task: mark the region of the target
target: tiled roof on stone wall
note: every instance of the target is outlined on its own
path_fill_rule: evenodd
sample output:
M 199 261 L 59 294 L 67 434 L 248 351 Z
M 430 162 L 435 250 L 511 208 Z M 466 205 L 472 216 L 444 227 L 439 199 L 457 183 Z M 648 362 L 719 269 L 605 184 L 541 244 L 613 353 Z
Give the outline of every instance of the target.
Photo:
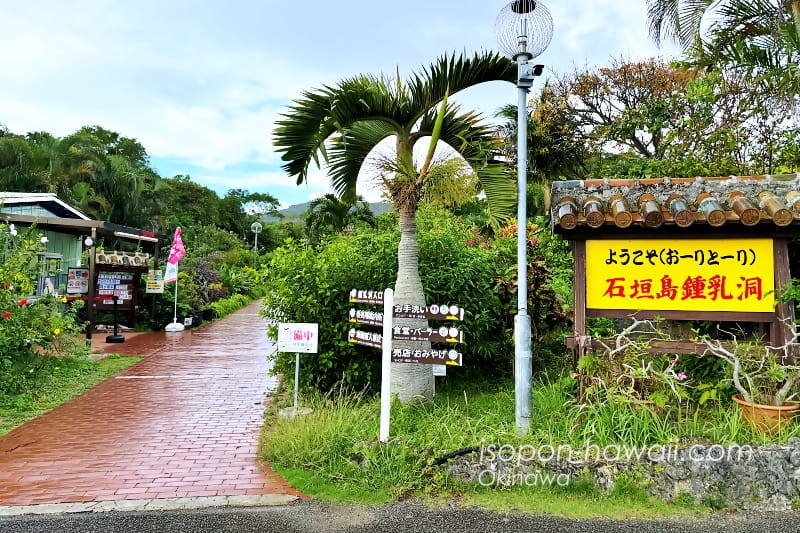
M 611 179 L 562 181 L 553 183 L 551 193 L 551 218 L 555 230 L 568 236 L 571 232 L 612 230 L 616 232 L 629 228 L 663 228 L 671 227 L 676 229 L 734 227 L 782 227 L 795 226 L 800 230 L 800 173 L 779 175 L 647 179 Z

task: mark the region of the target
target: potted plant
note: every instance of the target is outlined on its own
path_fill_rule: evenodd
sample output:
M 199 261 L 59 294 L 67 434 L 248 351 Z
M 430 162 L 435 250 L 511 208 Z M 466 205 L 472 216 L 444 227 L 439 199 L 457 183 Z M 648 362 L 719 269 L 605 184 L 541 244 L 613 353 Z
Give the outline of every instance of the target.
M 732 398 L 741 408 L 742 418 L 761 430 L 772 433 L 787 425 L 800 407 L 800 402 L 794 401 L 797 394 L 797 386 L 800 381 L 800 368 L 791 350 L 800 335 L 795 324 L 792 328 L 792 339 L 781 347 L 760 346 L 749 343 L 739 343 L 734 340 L 728 343 L 707 338 L 702 339 L 707 348 L 705 354 L 711 354 L 728 363 L 731 381 L 737 392 Z

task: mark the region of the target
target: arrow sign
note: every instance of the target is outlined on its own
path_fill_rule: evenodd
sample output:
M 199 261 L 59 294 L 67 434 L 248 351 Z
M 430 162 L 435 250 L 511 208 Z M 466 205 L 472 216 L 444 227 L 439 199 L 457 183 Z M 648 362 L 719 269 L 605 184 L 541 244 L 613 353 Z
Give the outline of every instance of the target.
M 392 362 L 401 363 L 431 364 L 453 366 L 462 366 L 462 354 L 452 349 L 436 350 L 438 349 L 427 350 L 393 349 L 391 355 Z
M 383 305 L 383 291 L 371 291 L 352 289 L 349 295 L 349 301 L 352 303 L 362 303 L 378 305 Z
M 425 341 L 435 342 L 458 343 L 463 342 L 462 332 L 456 328 L 443 326 L 437 329 L 429 328 L 415 328 L 399 326 L 394 326 L 392 340 Z
M 351 308 L 349 312 L 349 322 L 373 326 L 379 326 L 383 325 L 383 312 L 368 311 Z
M 455 305 L 433 305 L 427 306 L 404 304 L 396 304 L 393 308 L 393 316 L 396 318 L 410 318 L 421 319 L 444 320 L 463 320 L 464 312 L 463 308 Z
M 348 342 L 355 344 L 377 348 L 382 348 L 382 334 L 353 328 L 348 331 Z

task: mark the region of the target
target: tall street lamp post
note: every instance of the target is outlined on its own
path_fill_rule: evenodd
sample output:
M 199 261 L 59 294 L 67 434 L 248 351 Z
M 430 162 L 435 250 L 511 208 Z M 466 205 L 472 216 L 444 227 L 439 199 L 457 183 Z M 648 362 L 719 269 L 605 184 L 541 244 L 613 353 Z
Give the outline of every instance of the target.
M 258 235 L 262 230 L 262 224 L 258 222 L 253 222 L 250 229 L 254 234 L 254 252 L 253 267 L 255 271 L 257 268 L 257 245 Z
M 527 128 L 528 122 L 527 95 L 535 77 L 541 74 L 543 66 L 528 63 L 534 58 L 541 54 L 549 44 L 553 35 L 553 22 L 549 10 L 541 2 L 533 0 L 516 0 L 509 3 L 499 14 L 495 23 L 495 32 L 501 51 L 518 63 L 518 76 L 517 80 L 518 94 L 517 164 L 518 168 L 518 211 L 517 216 L 518 236 L 517 245 L 518 293 L 518 310 L 514 322 L 515 352 L 515 414 L 517 431 L 521 436 L 529 431 L 531 418 L 531 379 L 532 375 L 531 334 L 531 320 L 527 310 L 528 295 L 527 262 L 527 207 L 526 203 L 527 183 Z

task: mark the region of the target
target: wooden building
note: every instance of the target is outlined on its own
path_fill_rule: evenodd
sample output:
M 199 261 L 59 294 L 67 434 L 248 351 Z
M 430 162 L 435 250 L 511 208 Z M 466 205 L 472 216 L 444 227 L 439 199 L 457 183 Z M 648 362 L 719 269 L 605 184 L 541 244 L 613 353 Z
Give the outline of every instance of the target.
M 130 311 L 135 322 L 136 297 L 140 276 L 150 268 L 157 268 L 159 240 L 153 232 L 92 219 L 50 193 L 34 193 L 0 192 L 0 217 L 5 223 L 20 226 L 33 226 L 47 238 L 46 249 L 38 258 L 41 265 L 36 293 L 33 298 L 50 291 L 72 298 L 86 299 L 89 323 L 87 333 L 90 337 L 95 324 L 96 311 L 112 309 L 112 297 L 116 294 L 119 298 L 121 311 Z M 136 241 L 142 252 L 118 252 L 107 248 L 116 239 Z M 115 287 L 125 286 L 124 289 L 99 288 L 101 284 L 108 285 L 110 280 L 127 281 L 131 283 L 117 283 Z M 102 251 L 97 251 L 100 243 L 107 244 Z

